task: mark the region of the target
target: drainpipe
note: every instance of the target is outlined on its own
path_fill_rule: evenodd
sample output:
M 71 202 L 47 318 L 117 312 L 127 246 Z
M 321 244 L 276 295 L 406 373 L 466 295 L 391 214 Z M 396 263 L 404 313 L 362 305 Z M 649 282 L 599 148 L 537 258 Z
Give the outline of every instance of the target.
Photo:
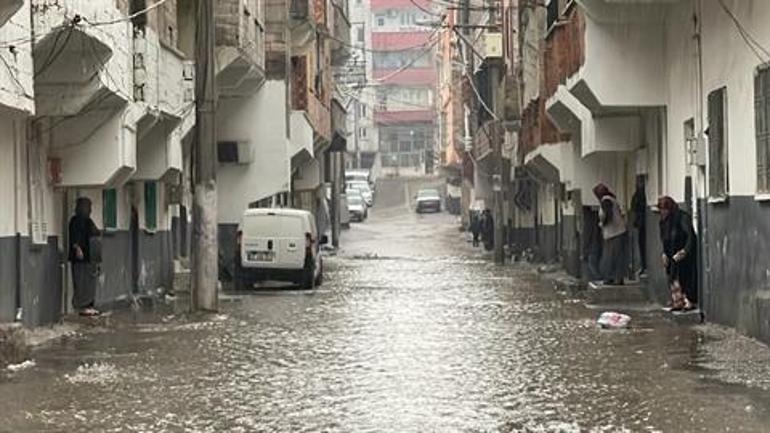
M 698 220 L 701 219 L 701 230 L 699 234 L 701 241 L 701 251 L 702 255 L 699 260 L 703 266 L 702 273 L 698 276 L 701 281 L 698 285 L 699 304 L 702 312 L 704 301 L 703 296 L 704 290 L 708 284 L 708 276 L 710 272 L 710 261 L 708 253 L 709 241 L 708 218 L 708 191 L 704 188 L 703 200 L 704 206 L 702 214 L 698 206 L 698 199 L 701 194 L 701 180 L 706 188 L 708 180 L 701 179 L 700 172 L 701 168 L 694 159 L 693 189 L 696 191 L 693 195 L 693 211 L 694 227 L 698 227 Z M 696 43 L 697 59 L 696 69 L 697 73 L 696 88 L 696 105 L 697 109 L 696 126 L 698 148 L 703 148 L 699 144 L 705 137 L 705 129 L 703 91 L 704 87 L 703 66 L 702 23 L 702 16 L 703 4 L 702 0 L 695 0 L 693 5 L 694 33 L 693 37 Z
M 23 312 L 21 299 L 22 281 L 22 259 L 21 257 L 22 249 L 19 210 L 20 197 L 19 190 L 21 186 L 20 161 L 20 154 L 19 143 L 17 133 L 17 126 L 14 120 L 13 133 L 13 142 L 14 184 L 14 198 L 13 207 L 14 217 L 15 243 L 14 247 L 15 258 L 14 283 L 15 287 L 14 300 L 15 321 L 21 321 Z M 27 152 L 27 178 L 29 181 L 29 174 L 28 165 L 29 157 Z M 27 191 L 29 191 L 29 182 L 26 183 Z M 27 213 L 30 211 L 28 206 Z

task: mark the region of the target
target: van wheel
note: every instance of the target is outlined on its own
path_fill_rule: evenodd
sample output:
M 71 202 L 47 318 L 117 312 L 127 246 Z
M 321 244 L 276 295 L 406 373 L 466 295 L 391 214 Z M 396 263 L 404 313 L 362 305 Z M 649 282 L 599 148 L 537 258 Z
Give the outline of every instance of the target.
M 250 284 L 241 277 L 235 277 L 234 280 L 234 289 L 237 291 L 243 291 L 247 289 L 247 288 L 251 288 L 253 284 Z

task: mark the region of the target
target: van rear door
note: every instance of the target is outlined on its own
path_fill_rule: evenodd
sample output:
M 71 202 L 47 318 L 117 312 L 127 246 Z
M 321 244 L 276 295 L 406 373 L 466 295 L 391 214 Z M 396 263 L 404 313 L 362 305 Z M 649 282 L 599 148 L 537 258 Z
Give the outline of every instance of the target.
M 304 264 L 305 245 L 303 221 L 299 215 L 289 215 L 277 213 L 268 213 L 259 215 L 248 215 L 244 217 L 242 228 L 241 260 L 244 267 L 252 267 L 286 269 L 301 269 Z

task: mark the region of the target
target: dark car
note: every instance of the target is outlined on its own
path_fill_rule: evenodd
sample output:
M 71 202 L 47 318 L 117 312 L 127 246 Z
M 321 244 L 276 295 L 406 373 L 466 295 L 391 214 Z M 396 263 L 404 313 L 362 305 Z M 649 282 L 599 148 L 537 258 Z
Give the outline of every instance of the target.
M 419 191 L 416 197 L 415 209 L 418 214 L 426 211 L 441 212 L 441 198 L 439 192 L 434 189 L 424 189 Z

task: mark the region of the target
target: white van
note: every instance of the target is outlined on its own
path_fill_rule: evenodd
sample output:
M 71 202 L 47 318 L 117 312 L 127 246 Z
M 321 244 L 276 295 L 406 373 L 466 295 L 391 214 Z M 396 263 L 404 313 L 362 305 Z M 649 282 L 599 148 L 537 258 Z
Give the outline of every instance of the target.
M 323 263 L 319 251 L 319 245 L 329 242 L 325 235 L 319 238 L 313 214 L 308 211 L 293 209 L 262 208 L 245 210 L 240 224 L 237 239 L 237 253 L 235 271 L 235 281 L 236 289 L 251 288 L 254 283 L 267 280 L 292 282 L 306 288 L 312 288 L 321 284 L 323 277 Z

